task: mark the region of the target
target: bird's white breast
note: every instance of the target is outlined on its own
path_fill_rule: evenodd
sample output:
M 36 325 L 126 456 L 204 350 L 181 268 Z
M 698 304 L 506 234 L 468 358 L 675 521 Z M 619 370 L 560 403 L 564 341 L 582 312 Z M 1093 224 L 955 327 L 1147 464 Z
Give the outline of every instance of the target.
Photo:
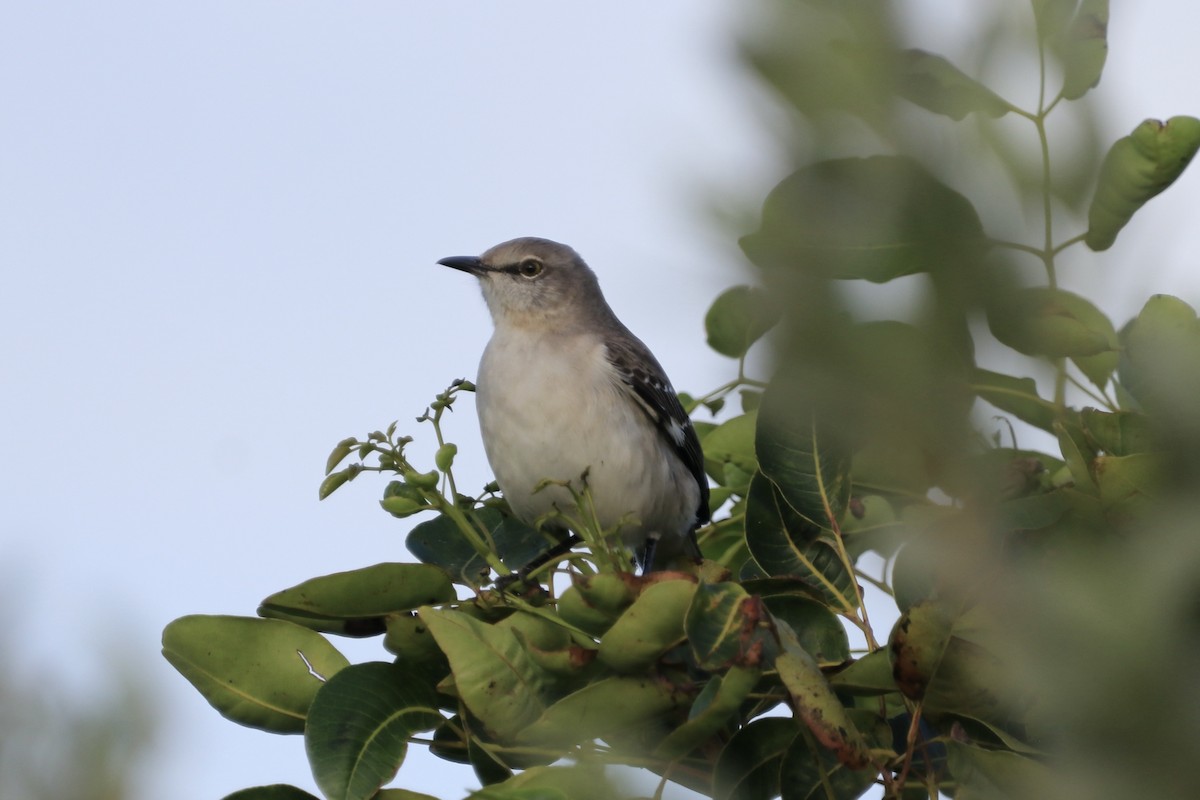
M 538 335 L 514 325 L 497 329 L 482 358 L 477 383 L 477 405 L 486 451 L 496 479 L 515 514 L 530 523 L 556 508 L 573 517 L 577 513 L 569 491 L 552 485 L 534 492 L 544 480 L 569 481 L 578 491 L 583 488 L 584 473 L 601 526 L 610 529 L 624 518 L 634 521 L 620 528 L 628 544 L 639 545 L 648 531 L 658 531 L 665 539 L 682 538 L 690 527 L 699 495 L 694 479 L 644 412 L 618 380 L 609 363 L 602 341 L 596 335 Z

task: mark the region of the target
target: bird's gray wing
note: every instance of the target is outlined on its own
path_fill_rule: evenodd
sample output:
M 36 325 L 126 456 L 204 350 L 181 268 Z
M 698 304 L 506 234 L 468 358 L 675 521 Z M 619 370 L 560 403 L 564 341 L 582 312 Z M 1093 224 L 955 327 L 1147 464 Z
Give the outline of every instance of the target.
M 631 334 L 627 337 L 606 343 L 606 354 L 625 388 L 654 423 L 660 433 L 692 474 L 700 490 L 700 498 L 696 513 L 698 525 L 707 523 L 711 517 L 709 510 L 709 490 L 701 447 L 693 425 L 664 371 L 647 347 Z

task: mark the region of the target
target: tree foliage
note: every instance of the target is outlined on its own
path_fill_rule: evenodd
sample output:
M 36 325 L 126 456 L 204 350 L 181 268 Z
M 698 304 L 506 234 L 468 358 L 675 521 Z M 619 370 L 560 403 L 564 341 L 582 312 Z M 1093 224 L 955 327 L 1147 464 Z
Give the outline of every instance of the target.
M 708 345 L 737 361 L 737 378 L 687 404 L 696 415 L 713 490 L 714 521 L 699 532 L 706 563 L 694 570 L 635 576 L 618 538 L 593 524 L 586 490 L 576 494 L 582 548 L 521 573 L 554 542 L 511 517 L 493 485 L 475 497 L 459 493 L 441 415 L 474 387 L 458 380 L 422 415 L 440 445 L 432 468 L 411 464 L 396 426 L 338 443 L 328 461 L 321 498 L 368 471 L 392 475 L 380 505 L 396 518 L 425 515 L 406 540 L 417 563 L 388 563 L 313 579 L 264 599 L 257 618 L 184 617 L 163 635 L 166 655 L 222 715 L 276 733 L 302 732 L 317 784 L 328 799 L 418 797 L 388 785 L 414 741 L 446 760 L 471 765 L 489 799 L 617 797 L 601 768 L 625 763 L 716 798 L 854 798 L 879 785 L 887 797 L 1184 796 L 1186 759 L 1163 759 L 1172 742 L 1192 741 L 1200 719 L 1194 690 L 1196 566 L 1194 486 L 1199 468 L 1200 324 L 1192 307 L 1176 297 L 1151 297 L 1136 317 L 1118 326 L 1090 299 L 1059 286 L 1057 260 L 1068 247 L 1110 248 L 1138 209 L 1178 178 L 1200 144 L 1200 120 L 1145 121 L 1100 157 L 1073 162 L 1091 181 L 1055 172 L 1046 124 L 1099 82 L 1106 54 L 1107 1 L 1033 0 L 1027 35 L 1037 46 L 1037 107 L 1023 109 L 943 56 L 899 46 L 886 3 L 809 1 L 770 8 L 769 22 L 744 45 L 747 61 L 789 106 L 808 146 L 793 172 L 765 197 L 759 228 L 740 240 L 760 285 L 735 287 L 719 296 L 705 319 Z M 933 161 L 914 130 L 987 143 L 974 157 L 1004 166 L 1015 203 L 1030 203 L 1042 223 L 1026 243 L 989 235 L 994 190 Z M 920 301 L 908 316 L 868 317 L 854 301 L 853 287 L 918 281 Z M 330 645 L 329 636 L 380 636 L 391 660 L 351 665 Z M 1024 121 L 1041 160 L 1031 179 L 994 121 L 1005 116 Z M 769 381 L 746 377 L 745 354 L 770 331 L 777 359 Z M 868 585 L 893 598 L 897 620 L 889 632 L 874 628 L 863 593 Z M 239 791 L 239 800 L 309 796 L 290 786 Z

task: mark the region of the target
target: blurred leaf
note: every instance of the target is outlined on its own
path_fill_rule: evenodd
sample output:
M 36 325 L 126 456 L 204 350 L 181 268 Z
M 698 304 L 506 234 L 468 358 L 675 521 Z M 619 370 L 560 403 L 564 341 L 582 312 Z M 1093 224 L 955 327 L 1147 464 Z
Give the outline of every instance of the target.
M 768 270 L 812 269 L 835 279 L 862 279 L 882 283 L 907 274 L 965 267 L 976 262 L 986 247 L 982 224 L 967 198 L 943 185 L 915 161 L 898 155 L 823 161 L 801 169 L 772 189 L 764 205 L 760 231 L 742 238 L 741 246 L 752 262 Z
M 757 423 L 754 443 L 762 476 L 770 480 L 793 511 L 814 526 L 828 530 L 844 513 L 850 490 L 850 456 L 829 437 L 824 436 L 813 413 L 797 406 L 797 400 L 784 388 L 787 384 L 774 384 L 765 392 Z
M 421 606 L 456 600 L 456 594 L 446 573 L 439 568 L 423 564 L 401 563 L 383 563 L 372 566 L 315 578 L 270 596 L 263 601 L 258 610 L 260 616 L 291 621 L 317 631 L 354 635 L 375 635 L 385 630 L 385 617 L 390 613 L 415 609 Z
M 729 478 L 726 474 L 725 465 L 732 464 L 737 465 L 741 473 L 752 475 L 758 468 L 755 450 L 755 432 L 758 416 L 754 413 L 747 413 L 727 420 L 704 434 L 701 439 L 702 448 L 707 472 L 723 485 L 729 485 Z
M 1095 454 L 1083 436 L 1082 430 L 1076 426 L 1056 423 L 1054 429 L 1058 439 L 1060 450 L 1072 477 L 1075 487 L 1082 491 L 1095 494 L 1096 487 L 1092 472 L 1092 464 Z
M 624 673 L 640 672 L 648 668 L 664 653 L 684 640 L 684 620 L 698 585 L 690 580 L 664 580 L 647 586 L 628 609 L 624 612 L 601 638 L 597 655 L 599 661 L 614 670 Z
M 1116 350 L 1118 345 L 1116 334 L 1111 321 L 1088 300 L 1067 291 L 1045 287 L 1029 287 L 1015 290 L 997 298 L 987 309 L 988 324 L 994 336 L 1003 343 L 1026 355 L 1039 355 L 1051 358 L 1090 356 Z
M 747 500 L 746 527 L 747 544 L 756 562 L 771 576 L 792 576 L 801 578 L 838 610 L 849 610 L 856 607 L 855 593 L 850 576 L 834 548 L 819 538 L 820 530 L 796 514 L 784 500 L 776 486 L 760 473 L 752 480 Z
M 372 662 L 347 667 L 325 683 L 313 700 L 305 730 L 305 747 L 315 780 L 325 796 L 342 800 L 366 800 L 373 797 L 381 786 L 392 779 L 406 754 L 408 738 L 418 731 L 432 730 L 444 720 L 437 709 L 437 693 L 402 667 L 390 663 Z
M 763 717 L 753 721 L 735 733 L 718 758 L 714 772 L 713 781 L 715 800 L 772 800 L 780 795 L 780 768 L 785 754 L 802 731 L 796 720 L 780 717 Z
M 1094 461 L 1094 474 L 1102 505 L 1108 511 L 1115 509 L 1125 515 L 1140 513 L 1163 499 L 1167 492 L 1165 456 L 1152 453 L 1140 453 L 1126 456 L 1099 456 Z
M 639 730 L 658 721 L 669 711 L 685 706 L 690 698 L 670 684 L 655 677 L 614 676 L 594 682 L 554 703 L 537 719 L 518 732 L 517 741 L 534 746 L 556 746 L 565 749 L 575 744 L 600 738 L 604 739 Z
M 1070 25 L 1053 41 L 1060 56 L 1064 72 L 1063 98 L 1067 100 L 1078 99 L 1099 83 L 1108 52 L 1107 33 L 1109 14 L 1109 0 L 1083 0 Z
M 985 86 L 964 73 L 942 56 L 914 48 L 899 53 L 898 93 L 910 101 L 932 112 L 960 120 L 975 112 L 994 118 L 1002 117 L 1009 109 L 1009 104 Z
M 770 86 L 803 116 L 824 120 L 840 112 L 856 116 L 878 130 L 883 130 L 891 119 L 891 80 L 895 64 L 886 56 L 896 50 L 894 22 L 888 8 L 873 4 L 851 3 L 808 2 L 775 5 L 775 13 L 764 15 L 754 40 L 744 45 L 744 56 Z
M 1104 159 L 1088 215 L 1088 230 L 1084 241 L 1092 250 L 1101 251 L 1110 248 L 1120 231 L 1141 206 L 1170 186 L 1183 172 L 1200 146 L 1200 119 L 1178 115 L 1164 123 L 1151 119 L 1144 121 L 1132 133 L 1113 144 Z
M 719 295 L 705 316 L 705 327 L 708 345 L 718 353 L 734 358 L 741 358 L 757 340 L 777 323 L 779 318 L 778 310 L 771 307 L 765 292 L 761 289 L 747 286 L 735 286 Z
M 946 742 L 949 768 L 960 788 L 955 796 L 971 798 L 1011 798 L 1044 796 L 1049 777 L 1048 768 L 1035 760 L 1007 750 L 988 749 L 977 745 L 951 739 Z
M 510 740 L 544 711 L 545 677 L 532 661 L 525 647 L 511 629 L 499 629 L 479 621 L 460 611 L 424 607 L 418 612 L 450 663 L 457 691 L 469 710 L 500 740 Z
M 1044 41 L 1061 33 L 1072 19 L 1078 0 L 1033 0 L 1032 4 L 1038 31 L 1039 39 Z
M 192 615 L 176 619 L 165 628 L 163 635 L 163 654 L 224 717 L 240 724 L 276 733 L 299 733 L 303 731 L 310 704 L 322 683 L 347 666 L 349 661 L 325 639 L 307 628 L 285 621 L 228 616 Z
M 1071 501 L 1062 489 L 1045 493 L 1011 499 L 999 504 L 995 512 L 994 520 L 997 527 L 1002 530 L 1040 530 L 1055 523 L 1072 509 Z
M 1160 449 L 1153 432 L 1150 418 L 1143 414 L 1125 411 L 1110 413 L 1091 408 L 1085 408 L 1081 413 L 1081 421 L 1084 435 L 1097 449 L 1114 456 L 1125 456 Z
M 976 368 L 971 379 L 971 388 L 982 399 L 999 409 L 1012 414 L 1019 419 L 1045 431 L 1051 431 L 1056 417 L 1054 404 L 1039 395 L 1035 381 L 1031 378 L 1020 378 Z
M 757 684 L 762 672 L 756 667 L 734 666 L 723 674 L 713 675 L 693 704 L 688 721 L 671 731 L 654 750 L 654 757 L 674 760 L 686 755 L 709 740 L 720 731 L 741 707 Z
M 1161 430 L 1169 430 L 1174 438 L 1196 436 L 1200 431 L 1200 419 L 1196 413 L 1196 398 L 1200 396 L 1200 323 L 1193 308 L 1178 298 L 1166 295 L 1155 295 L 1148 300 L 1136 318 L 1123 329 L 1121 339 L 1123 345 L 1119 368 L 1119 382 Z
M 228 795 L 222 800 L 320 800 L 312 795 L 294 786 L 282 784 L 267 785 L 244 789 Z

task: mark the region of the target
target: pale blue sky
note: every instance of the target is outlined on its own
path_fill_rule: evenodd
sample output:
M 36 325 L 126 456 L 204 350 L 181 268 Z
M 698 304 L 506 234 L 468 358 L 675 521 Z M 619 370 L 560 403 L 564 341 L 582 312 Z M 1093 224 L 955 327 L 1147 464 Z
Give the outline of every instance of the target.
M 717 291 L 745 279 L 733 236 L 712 223 L 711 206 L 752 207 L 781 174 L 762 91 L 738 68 L 732 34 L 745 26 L 745 3 L 730 0 L 621 2 L 587 8 L 565 3 L 123 2 L 10 3 L 0 14 L 0 382 L 0 576 L 3 611 L 18 671 L 64 682 L 67 692 L 87 692 L 113 651 L 138 666 L 164 717 L 144 796 L 207 800 L 244 786 L 285 780 L 312 789 L 300 739 L 269 736 L 224 722 L 158 655 L 160 628 L 174 617 L 193 612 L 252 614 L 262 596 L 314 575 L 405 557 L 402 524 L 377 509 L 382 482 L 365 477 L 320 505 L 315 499 L 324 459 L 335 441 L 401 420 L 401 428 L 424 434 L 412 419 L 452 378 L 472 376 L 490 325 L 472 280 L 433 264 L 441 256 L 474 253 L 513 235 L 541 235 L 571 243 L 592 263 L 616 311 L 658 354 L 679 388 L 702 392 L 728 379 L 730 366 L 703 345 L 702 316 Z M 1099 90 L 1113 139 L 1149 116 L 1200 115 L 1198 12 L 1187 2 L 1115 3 L 1109 71 Z M 1120 323 L 1154 290 L 1195 301 L 1200 177 L 1189 175 L 1134 222 L 1109 255 L 1066 278 L 1084 286 L 1098 274 L 1110 290 L 1105 307 Z M 912 42 L 936 50 L 952 47 L 959 4 L 924 1 Z M 407 763 L 402 784 L 453 797 L 474 778 L 442 761 Z M 448 427 L 462 449 L 460 486 L 487 480 L 469 404 Z M 359 661 L 382 653 L 372 644 L 345 648 Z

